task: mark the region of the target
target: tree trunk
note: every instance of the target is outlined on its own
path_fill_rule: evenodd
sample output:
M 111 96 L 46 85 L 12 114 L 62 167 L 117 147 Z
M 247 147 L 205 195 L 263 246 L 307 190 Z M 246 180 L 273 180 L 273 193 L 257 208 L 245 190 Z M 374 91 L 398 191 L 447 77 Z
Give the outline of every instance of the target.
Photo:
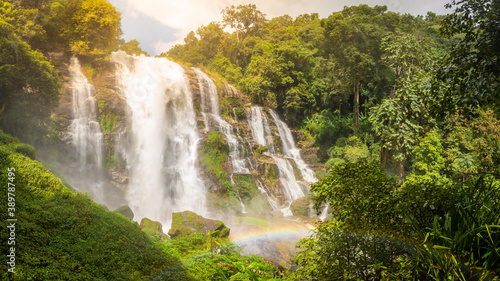
M 354 128 L 354 132 L 355 136 L 358 136 L 359 128 L 359 82 L 357 79 L 354 84 L 354 115 L 355 121 Z
M 404 177 L 404 161 L 402 160 L 398 160 L 397 163 L 397 167 L 396 165 L 397 171 L 398 181 L 401 182 Z M 401 147 L 398 151 L 398 152 L 401 156 L 403 154 L 403 150 Z
M 384 169 L 387 169 L 388 155 L 388 149 L 387 147 L 382 149 L 384 150 L 383 157 L 383 165 Z

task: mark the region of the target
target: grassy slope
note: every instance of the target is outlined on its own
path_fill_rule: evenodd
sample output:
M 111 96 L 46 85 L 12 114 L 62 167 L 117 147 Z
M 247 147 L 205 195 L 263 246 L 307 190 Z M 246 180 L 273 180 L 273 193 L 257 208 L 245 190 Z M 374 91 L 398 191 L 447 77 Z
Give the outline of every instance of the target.
M 2 187 L 0 194 L 0 220 L 3 225 L 0 230 L 1 243 L 0 247 L 2 255 L 0 266 L 1 280 L 146 280 L 162 272 L 169 272 L 165 280 L 187 280 L 184 268 L 172 249 L 149 238 L 136 224 L 120 214 L 107 211 L 84 194 L 72 192 L 63 185 L 60 180 L 44 168 L 40 163 L 14 151 L 20 141 L 0 132 L 0 183 Z M 8 231 L 6 227 L 7 219 L 7 195 L 8 171 L 11 167 L 15 168 L 15 218 L 17 219 L 15 232 L 16 274 L 7 273 L 7 255 L 11 246 L 7 246 Z

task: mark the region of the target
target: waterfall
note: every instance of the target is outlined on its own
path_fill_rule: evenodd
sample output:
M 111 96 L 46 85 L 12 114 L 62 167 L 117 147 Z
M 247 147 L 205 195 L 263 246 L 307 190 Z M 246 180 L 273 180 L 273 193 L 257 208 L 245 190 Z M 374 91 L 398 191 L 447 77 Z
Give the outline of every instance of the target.
M 249 174 L 250 172 L 246 166 L 246 159 L 242 157 L 242 153 L 243 155 L 245 151 L 244 145 L 242 151 L 240 142 L 237 140 L 233 134 L 233 127 L 219 116 L 214 116 L 214 118 L 219 125 L 220 130 L 226 137 L 228 143 L 229 149 L 229 154 L 232 164 L 233 169 L 233 173 L 242 174 Z
M 282 149 L 283 155 L 277 154 L 273 143 L 272 134 L 267 118 L 261 107 L 256 106 L 252 106 L 248 115 L 248 120 L 255 142 L 261 145 L 269 147 L 266 154 L 273 158 L 279 170 L 279 179 L 284 188 L 283 192 L 287 206 L 281 209 L 285 216 L 292 215 L 289 207 L 293 200 L 305 196 L 308 188 L 304 183 L 297 180 L 294 171 L 291 161 L 295 162 L 300 171 L 304 181 L 308 184 L 312 183 L 316 181 L 312 170 L 310 170 L 300 156 L 300 152 L 296 147 L 290 130 L 274 111 L 270 110 L 270 113 L 277 127 L 282 143 Z M 272 198 L 268 197 L 269 203 L 273 206 Z
M 240 143 L 233 133 L 233 127 L 220 116 L 219 109 L 218 93 L 215 85 L 211 79 L 207 75 L 197 68 L 193 68 L 198 78 L 201 100 L 201 108 L 207 130 L 209 129 L 207 114 L 213 118 L 219 129 L 226 137 L 230 152 L 229 153 L 233 169 L 233 173 L 244 174 L 250 173 L 245 163 L 246 163 L 247 159 L 241 157 L 246 154 L 246 150 L 243 144 Z
M 130 120 L 128 142 L 122 149 L 125 153 L 129 175 L 129 187 L 127 197 L 130 206 L 139 220 L 144 217 L 161 222 L 166 230 L 170 227 L 171 214 L 178 211 L 189 210 L 205 214 L 205 188 L 198 176 L 196 167 L 197 155 L 197 145 L 199 140 L 195 114 L 189 82 L 181 66 L 164 58 L 153 58 L 142 56 L 130 56 L 123 52 L 114 52 L 111 58 L 117 65 L 117 78 L 123 94 L 130 109 L 128 120 Z
M 269 203 L 274 212 L 279 210 L 279 203 L 270 195 L 269 194 L 265 185 L 265 184 L 261 182 L 263 181 L 257 180 L 257 185 L 260 192 L 266 196 Z
M 76 150 L 78 156 L 77 167 L 74 171 L 76 175 L 70 178 L 77 180 L 71 184 L 83 190 L 91 192 L 97 202 L 102 200 L 101 180 L 102 174 L 103 135 L 98 121 L 97 108 L 97 104 L 95 98 L 95 90 L 81 71 L 81 67 L 77 58 L 72 56 L 69 68 L 72 97 L 72 111 L 73 119 L 69 127 L 72 143 Z
M 300 155 L 300 150 L 296 148 L 291 131 L 286 124 L 279 117 L 273 110 L 270 110 L 271 115 L 278 129 L 279 134 L 282 141 L 283 147 L 283 151 L 285 155 L 293 159 L 297 165 L 305 181 L 309 184 L 313 183 L 317 181 L 312 170 L 308 168 L 306 163 L 303 160 Z
M 204 73 L 198 68 L 193 68 L 193 69 L 197 76 L 198 80 L 198 86 L 200 91 L 201 103 L 200 105 L 205 124 L 205 126 L 209 131 L 209 122 L 207 117 L 207 113 L 210 113 L 216 116 L 219 116 L 219 107 L 218 92 L 216 87 L 212 80 Z
M 279 174 L 280 180 L 284 186 L 284 193 L 286 201 L 291 203 L 292 201 L 301 197 L 305 196 L 304 192 L 297 181 L 294 174 L 293 167 L 287 159 L 274 156 L 273 157 L 279 169 Z
M 262 111 L 262 107 L 256 106 L 252 106 L 250 112 L 248 120 L 252 133 L 253 137 L 257 144 L 269 147 L 268 148 L 270 153 L 274 154 L 275 150 L 274 145 L 272 141 L 272 135 L 267 117 L 265 115 Z M 271 140 L 268 139 L 271 138 Z

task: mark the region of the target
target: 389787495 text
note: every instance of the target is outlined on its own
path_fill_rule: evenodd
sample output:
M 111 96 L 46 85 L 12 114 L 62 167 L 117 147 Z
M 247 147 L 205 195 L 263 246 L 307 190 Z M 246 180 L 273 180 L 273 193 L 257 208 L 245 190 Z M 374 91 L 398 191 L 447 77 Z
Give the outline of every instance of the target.
M 8 179 L 7 186 L 8 198 L 7 207 L 8 214 L 7 223 L 7 227 L 9 231 L 9 234 L 7 242 L 9 248 L 7 256 L 8 271 L 15 274 L 15 270 L 16 254 L 15 256 L 16 248 L 15 249 L 16 241 L 16 232 L 15 234 L 17 220 L 15 214 L 16 201 L 15 190 L 16 192 L 14 181 L 15 183 L 15 168 L 11 167 L 12 168 L 8 168 Z

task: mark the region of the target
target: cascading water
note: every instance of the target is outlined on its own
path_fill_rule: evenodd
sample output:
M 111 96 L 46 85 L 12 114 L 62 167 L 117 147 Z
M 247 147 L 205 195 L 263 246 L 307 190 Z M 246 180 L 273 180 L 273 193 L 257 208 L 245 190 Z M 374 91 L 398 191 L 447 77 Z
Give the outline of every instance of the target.
M 266 196 L 269 203 L 271 207 L 274 211 L 278 211 L 279 209 L 279 204 L 275 199 L 271 197 L 266 189 L 266 187 L 264 183 L 261 182 L 263 181 L 258 180 L 256 181 L 259 191 Z
M 242 174 L 248 174 L 249 172 L 248 168 L 246 168 L 246 159 L 241 156 L 242 152 L 239 141 L 235 137 L 233 134 L 233 127 L 219 116 L 214 116 L 214 118 L 217 122 L 219 124 L 219 128 L 222 133 L 225 134 L 229 147 L 229 155 L 231 159 L 233 169 L 233 173 Z M 243 149 L 244 152 L 244 146 Z
M 201 110 L 204 112 L 209 112 L 215 115 L 219 115 L 219 104 L 217 88 L 211 79 L 204 73 L 199 69 L 193 68 L 194 72 L 197 74 L 200 92 L 201 98 Z
M 287 126 L 274 111 L 270 110 L 271 115 L 277 127 L 283 145 L 282 149 L 284 156 L 277 154 L 272 139 L 272 135 L 268 120 L 261 107 L 253 106 L 250 111 L 248 116 L 248 120 L 255 142 L 261 145 L 268 147 L 267 155 L 273 158 L 279 170 L 279 178 L 284 188 L 284 195 L 287 206 L 281 209 L 285 216 L 293 215 L 289 208 L 292 201 L 304 196 L 307 191 L 307 185 L 316 181 L 312 171 L 307 166 L 300 156 L 300 152 L 295 146 L 290 129 Z M 306 183 L 301 182 L 296 179 L 293 167 L 290 162 L 293 160 L 301 172 L 302 176 Z M 273 199 L 268 196 L 268 201 L 272 206 L 273 204 L 269 199 Z M 303 189 L 301 185 L 305 187 Z
M 279 169 L 280 179 L 285 188 L 284 193 L 286 201 L 291 203 L 292 201 L 301 197 L 306 196 L 295 177 L 292 165 L 290 163 L 287 159 L 275 156 L 273 157 Z
M 262 111 L 262 107 L 252 106 L 250 114 L 248 120 L 254 139 L 258 144 L 268 147 L 270 153 L 275 154 L 275 148 L 273 142 L 269 139 L 272 135 L 268 121 L 266 115 Z
M 114 52 L 111 59 L 117 64 L 117 78 L 130 109 L 128 121 L 130 119 L 129 140 L 123 149 L 129 172 L 129 187 L 127 197 L 130 206 L 139 220 L 144 217 L 162 222 L 165 229 L 170 227 L 171 212 L 189 210 L 205 214 L 205 188 L 199 177 L 196 169 L 198 136 L 195 113 L 189 83 L 181 66 L 166 59 L 141 56 L 130 56 L 123 52 Z
M 271 115 L 278 129 L 279 134 L 282 141 L 283 147 L 283 151 L 285 155 L 293 159 L 297 165 L 304 179 L 308 184 L 313 183 L 317 181 L 312 170 L 308 168 L 306 163 L 303 160 L 300 155 L 300 150 L 296 148 L 290 129 L 288 127 L 279 117 L 273 110 L 270 110 Z
M 200 105 L 202 114 L 204 119 L 205 126 L 208 132 L 210 130 L 210 126 L 207 114 L 210 113 L 216 116 L 219 116 L 219 107 L 218 94 L 217 89 L 215 85 L 209 77 L 199 69 L 193 67 L 193 69 L 197 76 L 198 80 L 198 85 L 200 93 L 201 101 Z
M 103 137 L 97 115 L 97 106 L 95 98 L 95 90 L 81 71 L 81 67 L 77 58 L 72 56 L 69 68 L 70 73 L 72 97 L 72 109 L 73 119 L 70 126 L 70 133 L 72 141 L 78 155 L 76 174 L 71 178 L 72 184 L 80 189 L 91 192 L 97 202 L 101 202 L 103 195 L 101 188 L 102 184 L 101 180 L 103 175 L 102 169 Z
M 233 173 L 244 174 L 248 174 L 249 170 L 246 166 L 246 159 L 242 157 L 246 149 L 240 143 L 233 133 L 233 127 L 220 116 L 219 109 L 218 93 L 215 85 L 211 79 L 204 73 L 200 69 L 193 68 L 198 77 L 201 99 L 201 110 L 204 117 L 207 130 L 209 130 L 208 118 L 205 115 L 210 114 L 220 130 L 226 137 L 230 151 L 229 155 L 231 159 L 233 169 Z

